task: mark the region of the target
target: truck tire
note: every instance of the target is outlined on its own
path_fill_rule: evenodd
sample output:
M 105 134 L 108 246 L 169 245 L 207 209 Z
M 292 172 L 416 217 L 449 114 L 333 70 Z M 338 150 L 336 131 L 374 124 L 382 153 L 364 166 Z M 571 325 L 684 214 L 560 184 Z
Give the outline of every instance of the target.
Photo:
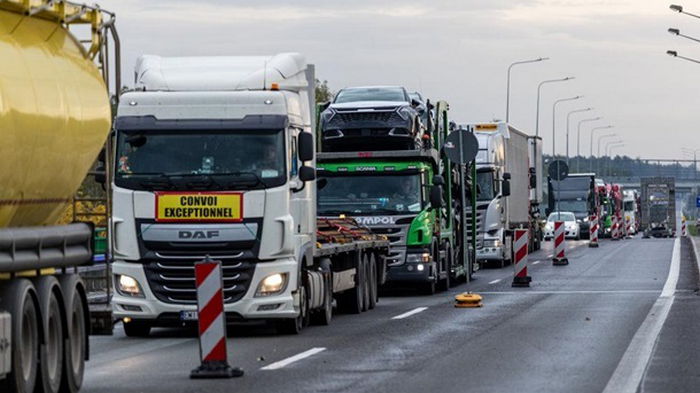
M 39 371 L 37 381 L 37 388 L 39 392 L 48 393 L 58 393 L 61 385 L 64 363 L 64 340 L 65 336 L 64 329 L 66 322 L 64 314 L 63 299 L 59 283 L 54 276 L 42 276 L 33 280 L 38 294 L 43 336 L 39 353 Z
M 365 312 L 369 310 L 369 306 L 371 294 L 370 284 L 371 278 L 370 268 L 369 257 L 368 253 L 363 253 L 362 258 L 364 275 L 363 273 L 362 288 L 363 301 L 362 304 L 362 311 Z
M 325 276 L 324 283 L 324 304 L 322 308 L 314 312 L 311 316 L 311 321 L 313 324 L 325 326 L 330 325 L 332 319 L 333 307 L 332 303 L 333 301 L 333 286 L 331 273 L 329 273 Z
M 75 393 L 79 391 L 82 385 L 85 367 L 85 360 L 87 359 L 89 344 L 89 319 L 87 316 L 89 312 L 83 289 L 84 287 L 80 278 L 77 274 L 64 274 L 59 277 L 59 283 L 63 291 L 65 303 L 66 327 L 67 328 L 65 342 L 63 379 L 61 388 L 61 392 L 68 393 Z
M 4 379 L 0 380 L 0 392 L 34 393 L 38 371 L 38 357 L 40 342 L 40 329 L 39 325 L 40 315 L 36 302 L 36 292 L 32 283 L 26 279 L 14 279 L 0 290 L 0 308 L 10 312 L 12 320 L 12 340 L 11 371 Z
M 363 260 L 362 255 L 359 253 L 355 255 L 356 263 L 355 287 L 344 292 L 340 298 L 342 309 L 345 312 L 352 314 L 357 314 L 361 313 L 364 306 L 363 304 L 364 298 L 364 290 L 363 286 L 365 269 L 362 262 Z
M 451 273 L 453 265 L 452 250 L 450 243 L 445 243 L 445 259 L 444 263 L 445 271 L 445 279 L 440 281 L 440 291 L 447 291 L 452 285 L 452 281 Z
M 308 295 L 307 284 L 304 282 L 299 288 L 299 298 L 300 302 L 299 309 L 299 315 L 295 318 L 290 318 L 278 320 L 276 322 L 276 329 L 278 333 L 286 335 L 296 335 L 300 334 L 304 327 L 308 325 L 309 323 Z
M 369 274 L 368 278 L 369 282 L 369 302 L 368 309 L 374 309 L 376 306 L 378 298 L 378 281 L 377 266 L 375 257 L 375 253 L 369 253 Z
M 151 323 L 146 321 L 136 320 L 132 320 L 127 323 L 123 322 L 123 327 L 126 337 L 137 337 L 144 338 L 149 336 L 152 327 Z

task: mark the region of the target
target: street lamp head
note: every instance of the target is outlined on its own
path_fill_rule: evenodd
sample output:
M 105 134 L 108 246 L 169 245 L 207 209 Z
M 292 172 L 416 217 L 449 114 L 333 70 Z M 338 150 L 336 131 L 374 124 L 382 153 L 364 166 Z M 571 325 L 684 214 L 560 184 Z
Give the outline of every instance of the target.
M 551 59 L 548 57 L 541 57 L 536 61 L 545 61 Z
M 671 4 L 669 8 L 672 10 L 681 13 L 679 12 L 683 12 L 683 7 L 680 5 Z
M 667 52 L 666 53 L 671 56 L 675 57 L 679 56 L 678 55 L 677 51 L 667 50 Z
M 669 28 L 668 31 L 670 34 L 676 35 L 680 35 L 680 30 L 676 28 Z

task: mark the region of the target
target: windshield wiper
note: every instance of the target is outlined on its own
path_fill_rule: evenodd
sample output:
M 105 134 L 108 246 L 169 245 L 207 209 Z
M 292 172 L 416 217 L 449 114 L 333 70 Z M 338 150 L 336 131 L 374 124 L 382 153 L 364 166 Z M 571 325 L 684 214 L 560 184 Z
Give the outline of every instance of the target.
M 174 185 L 170 179 L 162 173 L 156 172 L 143 172 L 141 173 L 120 174 L 119 178 L 120 177 L 125 180 L 134 179 L 134 180 L 139 179 L 138 184 L 151 190 L 156 189 L 173 189 Z
M 169 178 L 187 178 L 200 177 L 208 180 L 208 184 L 197 183 L 190 181 L 185 184 L 191 187 L 201 186 L 199 185 L 210 187 L 214 185 L 221 189 L 224 189 L 235 186 L 241 186 L 254 187 L 261 184 L 267 188 L 267 185 L 258 175 L 253 172 L 233 172 L 211 173 L 172 172 L 163 174 Z M 216 179 L 222 177 L 227 177 L 227 181 L 223 182 Z M 249 177 L 249 179 L 244 179 L 245 175 Z

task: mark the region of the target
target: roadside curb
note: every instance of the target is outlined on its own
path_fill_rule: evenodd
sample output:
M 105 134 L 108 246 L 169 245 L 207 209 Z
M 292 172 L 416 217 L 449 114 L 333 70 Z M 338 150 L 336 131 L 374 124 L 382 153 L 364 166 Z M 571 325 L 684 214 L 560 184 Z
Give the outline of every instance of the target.
M 694 259 L 698 269 L 698 284 L 700 287 L 700 261 L 698 257 L 697 242 L 698 241 L 700 241 L 700 240 L 696 240 L 694 236 L 689 236 L 689 239 L 691 243 L 691 247 L 693 254 Z

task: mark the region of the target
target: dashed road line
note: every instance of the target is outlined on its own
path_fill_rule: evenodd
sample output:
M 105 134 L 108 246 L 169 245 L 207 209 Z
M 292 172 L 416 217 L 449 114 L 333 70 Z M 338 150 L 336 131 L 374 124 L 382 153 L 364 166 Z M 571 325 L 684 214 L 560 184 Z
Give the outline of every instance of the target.
M 429 307 L 418 307 L 414 309 L 409 311 L 402 314 L 397 315 L 391 318 L 395 320 L 399 319 L 403 319 L 419 313 L 426 310 Z
M 319 353 L 327 349 L 323 347 L 316 347 L 277 362 L 273 363 L 261 368 L 261 370 L 275 370 L 283 368 L 291 364 Z
M 487 284 L 495 284 L 500 282 L 501 281 L 503 280 L 501 279 L 496 279 L 491 281 Z

